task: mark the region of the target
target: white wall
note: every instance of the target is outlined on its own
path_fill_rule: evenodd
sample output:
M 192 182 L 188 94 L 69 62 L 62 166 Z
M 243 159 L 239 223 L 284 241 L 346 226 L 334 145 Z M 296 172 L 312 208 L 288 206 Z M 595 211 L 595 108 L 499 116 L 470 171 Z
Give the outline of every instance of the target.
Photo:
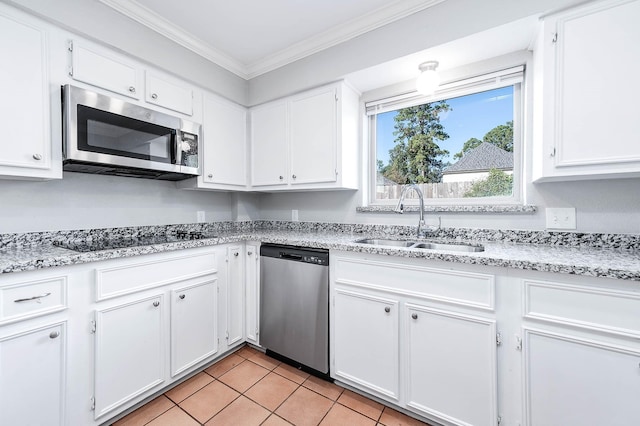
M 0 180 L 0 233 L 5 233 L 114 227 L 190 223 L 196 222 L 196 212 L 200 210 L 205 211 L 206 222 L 232 220 L 233 207 L 230 193 L 190 191 L 177 189 L 174 182 L 65 172 L 62 180 L 39 182 Z
M 367 33 L 341 44 L 252 79 L 249 82 L 249 97 L 250 105 L 255 105 L 302 90 L 340 79 L 348 74 L 408 55 L 532 15 L 548 13 L 570 5 L 582 2 L 584 0 L 448 0 L 437 5 Z

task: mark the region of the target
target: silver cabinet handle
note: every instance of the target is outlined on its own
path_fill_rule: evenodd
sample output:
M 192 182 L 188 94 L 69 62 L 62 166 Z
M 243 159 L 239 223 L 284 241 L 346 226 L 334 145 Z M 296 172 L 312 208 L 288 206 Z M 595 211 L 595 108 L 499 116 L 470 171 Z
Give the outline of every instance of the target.
M 55 339 L 55 338 L 59 337 L 60 334 L 59 331 L 52 331 L 49 335 L 49 336 L 51 339 Z
M 234 255 L 236 257 L 240 256 L 239 255 L 239 252 L 235 252 Z
M 136 92 L 136 90 L 134 86 L 131 86 L 128 88 L 129 92 L 134 93 Z
M 39 160 L 37 161 L 42 160 L 42 155 L 40 154 L 34 154 L 33 157 L 33 159 L 37 160 Z
M 253 253 L 252 251 L 248 251 L 247 253 L 250 257 Z
M 279 179 L 282 180 L 285 178 L 283 176 L 279 176 Z
M 414 313 L 411 315 L 412 319 L 416 320 L 418 317 L 417 313 Z
M 155 93 L 154 92 L 151 96 L 151 98 L 155 100 L 156 99 L 158 98 L 158 95 Z
M 18 299 L 14 300 L 14 303 L 18 303 L 36 300 L 38 303 L 42 303 L 40 299 L 48 296 L 52 294 L 49 292 L 44 294 L 27 298 Z
M 186 295 L 185 294 L 181 294 L 180 296 L 179 294 L 179 298 L 182 300 L 185 299 Z
M 389 313 L 391 309 L 390 310 L 390 306 L 389 308 L 388 306 L 384 308 L 384 311 L 387 313 Z
M 294 173 L 292 176 L 293 179 L 296 179 L 297 177 Z
M 208 174 L 208 178 L 212 178 L 214 176 L 212 174 Z
M 154 301 L 153 304 L 154 307 L 158 307 L 160 303 L 159 301 Z

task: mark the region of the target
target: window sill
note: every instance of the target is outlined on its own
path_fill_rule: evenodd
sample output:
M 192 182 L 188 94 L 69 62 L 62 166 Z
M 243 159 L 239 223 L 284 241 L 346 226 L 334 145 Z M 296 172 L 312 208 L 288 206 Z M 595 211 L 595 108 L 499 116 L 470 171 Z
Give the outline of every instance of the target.
M 423 208 L 425 212 L 459 213 L 477 213 L 500 214 L 534 214 L 538 211 L 537 206 L 531 205 L 439 205 L 427 205 Z M 393 213 L 396 205 L 369 205 L 355 208 L 358 213 Z M 418 212 L 420 207 L 416 205 L 404 205 L 404 212 Z

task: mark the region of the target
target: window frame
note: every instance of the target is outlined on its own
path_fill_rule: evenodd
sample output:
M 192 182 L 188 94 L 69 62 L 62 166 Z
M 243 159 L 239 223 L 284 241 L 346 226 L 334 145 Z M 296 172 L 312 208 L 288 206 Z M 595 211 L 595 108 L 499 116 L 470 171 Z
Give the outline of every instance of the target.
M 364 106 L 365 112 L 366 145 L 368 149 L 367 162 L 367 186 L 366 204 L 372 206 L 393 206 L 397 203 L 398 199 L 376 199 L 377 160 L 376 139 L 376 115 L 382 113 L 412 106 L 439 101 L 505 87 L 513 86 L 514 100 L 513 120 L 514 124 L 514 151 L 513 192 L 511 196 L 484 197 L 470 198 L 424 198 L 425 205 L 437 206 L 466 205 L 476 206 L 481 205 L 493 206 L 498 205 L 523 205 L 523 178 L 524 174 L 522 157 L 524 149 L 524 128 L 525 112 L 524 103 L 526 86 L 525 65 L 523 64 L 471 77 L 458 79 L 441 85 L 435 93 L 429 96 L 418 94 L 415 90 L 365 102 Z M 406 205 L 418 205 L 418 200 L 407 199 Z

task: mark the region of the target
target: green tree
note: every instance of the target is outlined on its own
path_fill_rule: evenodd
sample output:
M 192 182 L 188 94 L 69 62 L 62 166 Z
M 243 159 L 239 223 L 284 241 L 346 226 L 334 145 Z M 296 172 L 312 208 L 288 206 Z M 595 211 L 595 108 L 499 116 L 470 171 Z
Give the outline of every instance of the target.
M 480 145 L 483 142 L 491 143 L 508 152 L 513 152 L 513 121 L 509 121 L 505 124 L 496 126 L 485 134 L 482 141 L 476 138 L 472 138 L 465 142 L 461 151 L 455 154 L 453 158 L 457 160 L 463 157 L 466 153 Z
M 394 128 L 395 146 L 389 151 L 390 155 L 389 164 L 381 170 L 385 177 L 400 184 L 415 183 L 429 183 L 441 181 L 443 168 L 448 164 L 442 160 L 449 152 L 440 148 L 437 142 L 446 140 L 450 136 L 444 131 L 444 127 L 440 122 L 440 114 L 451 109 L 445 101 L 431 103 L 400 109 L 394 118 L 395 122 Z
M 487 178 L 475 182 L 472 186 L 463 196 L 466 197 L 478 197 L 501 196 L 508 196 L 512 194 L 513 184 L 513 176 L 504 172 L 504 171 L 497 169 L 491 169 Z

